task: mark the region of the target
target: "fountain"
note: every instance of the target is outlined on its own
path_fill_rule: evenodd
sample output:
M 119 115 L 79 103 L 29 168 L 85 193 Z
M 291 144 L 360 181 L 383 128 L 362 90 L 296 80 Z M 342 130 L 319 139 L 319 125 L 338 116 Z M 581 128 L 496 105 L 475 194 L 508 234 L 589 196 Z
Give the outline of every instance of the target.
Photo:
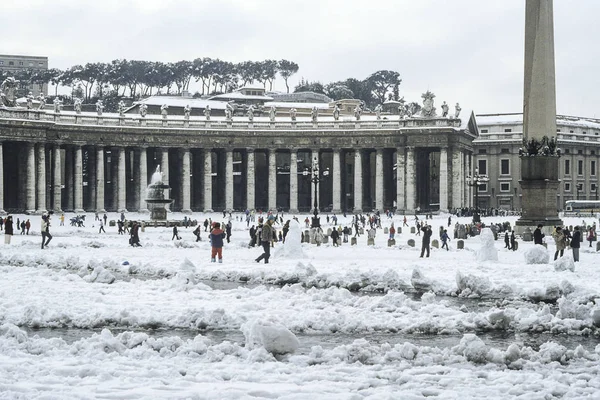
M 151 219 L 156 221 L 158 220 L 163 221 L 167 221 L 167 211 L 165 206 L 173 201 L 170 197 L 170 189 L 169 185 L 163 183 L 163 174 L 160 169 L 160 165 L 158 165 L 151 178 L 151 181 L 147 188 L 147 196 L 146 201 L 151 213 Z

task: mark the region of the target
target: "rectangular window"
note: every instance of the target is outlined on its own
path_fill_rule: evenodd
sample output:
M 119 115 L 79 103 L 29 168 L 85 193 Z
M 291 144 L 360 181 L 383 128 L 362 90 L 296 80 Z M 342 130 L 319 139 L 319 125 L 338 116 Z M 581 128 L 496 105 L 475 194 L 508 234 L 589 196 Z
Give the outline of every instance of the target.
M 23 61 L 19 61 L 19 65 L 22 66 L 24 65 Z
M 478 185 L 478 191 L 481 192 L 487 192 L 487 183 L 483 183 L 483 184 Z
M 594 160 L 592 160 L 590 164 L 590 175 L 592 176 L 596 176 L 596 161 Z
M 577 174 L 581 176 L 582 174 L 583 176 L 583 160 L 578 160 L 577 169 Z
M 571 183 L 565 182 L 565 192 L 570 192 L 571 190 Z
M 595 193 L 597 190 L 597 185 L 594 183 L 592 183 L 590 187 L 591 190 L 590 191 Z
M 14 66 L 14 62 L 13 61 L 9 61 L 9 66 Z
M 501 171 L 501 175 L 509 175 L 510 173 L 510 167 L 509 169 L 510 164 L 508 159 L 503 159 L 499 162 L 501 163 L 500 167 Z
M 38 65 L 39 67 L 43 67 L 44 63 L 43 65 L 43 62 L 39 62 Z
M 557 132 L 561 132 L 561 129 L 559 128 L 557 128 Z
M 504 129 L 504 132 L 508 133 L 512 132 L 512 129 L 506 128 L 508 129 Z
M 570 154 L 570 150 L 569 149 L 565 149 L 565 154 Z
M 570 160 L 565 160 L 564 169 L 564 174 L 566 175 L 570 175 Z
M 483 129 L 482 128 L 481 133 L 488 133 L 488 129 Z
M 586 133 L 586 131 L 581 132 L 585 135 Z
M 581 155 L 583 154 L 583 150 L 578 150 L 578 154 Z
M 503 192 L 510 192 L 510 183 L 501 183 L 500 186 L 500 191 Z
M 481 175 L 487 175 L 487 160 L 478 160 L 478 173 Z
M 479 149 L 478 152 L 478 154 L 487 154 L 487 149 Z
M 510 152 L 511 151 L 507 148 L 502 148 L 501 151 L 502 154 L 509 154 Z

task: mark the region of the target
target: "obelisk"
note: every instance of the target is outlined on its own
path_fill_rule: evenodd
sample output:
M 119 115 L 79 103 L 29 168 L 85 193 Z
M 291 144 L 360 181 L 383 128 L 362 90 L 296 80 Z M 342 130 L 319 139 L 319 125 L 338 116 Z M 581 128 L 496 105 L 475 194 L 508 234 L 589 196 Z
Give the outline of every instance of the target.
M 533 140 L 533 146 L 526 146 L 520 157 L 521 161 L 522 216 L 517 222 L 521 232 L 527 226 L 532 227 L 543 224 L 547 232 L 557 225 L 562 225 L 562 221 L 558 218 L 557 205 L 557 198 L 559 162 L 559 153 L 548 143 L 556 141 L 556 103 L 553 13 L 553 0 L 526 0 L 525 37 L 524 78 L 523 132 L 524 138 L 529 144 Z

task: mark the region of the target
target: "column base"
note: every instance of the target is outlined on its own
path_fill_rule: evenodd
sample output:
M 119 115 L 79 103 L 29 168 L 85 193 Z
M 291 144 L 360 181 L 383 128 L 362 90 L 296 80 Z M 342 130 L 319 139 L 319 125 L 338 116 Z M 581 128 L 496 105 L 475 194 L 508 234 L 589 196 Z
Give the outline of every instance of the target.
M 341 209 L 333 209 L 332 212 L 334 214 L 341 214 L 343 213 Z
M 25 214 L 30 215 L 34 215 L 36 214 L 36 210 L 25 210 Z
M 211 209 L 206 209 L 202 211 L 205 213 L 210 213 L 215 212 Z
M 293 214 L 298 214 L 299 212 L 299 210 L 295 209 L 290 209 L 288 212 L 288 213 Z
M 85 210 L 81 208 L 73 210 L 74 213 L 85 213 Z
M 192 214 L 192 210 L 190 209 L 183 209 L 180 211 L 184 214 Z
M 150 213 L 149 209 L 145 208 L 141 209 L 140 208 L 137 212 L 139 213 L 148 214 Z
M 1 209 L 0 210 L 0 215 L 7 215 L 7 212 L 5 210 Z
M 99 209 L 98 209 L 94 212 L 101 213 L 106 213 L 106 210 L 103 208 Z
M 121 213 L 125 213 L 129 211 L 125 208 L 121 208 L 123 209 L 118 209 L 117 212 Z
M 60 209 L 57 209 L 51 210 L 55 213 L 62 213 L 63 211 L 63 210 L 59 208 Z
M 34 214 L 39 215 L 44 215 L 42 214 L 47 213 L 47 210 L 43 209 L 39 209 L 35 211 Z
M 527 219 L 521 218 L 516 221 L 514 229 L 517 235 L 522 235 L 528 227 L 532 232 L 536 229 L 539 224 L 543 225 L 542 232 L 547 235 L 551 235 L 553 231 L 555 226 L 564 226 L 564 222 L 560 218 L 556 217 L 548 217 L 550 218 L 532 219 Z

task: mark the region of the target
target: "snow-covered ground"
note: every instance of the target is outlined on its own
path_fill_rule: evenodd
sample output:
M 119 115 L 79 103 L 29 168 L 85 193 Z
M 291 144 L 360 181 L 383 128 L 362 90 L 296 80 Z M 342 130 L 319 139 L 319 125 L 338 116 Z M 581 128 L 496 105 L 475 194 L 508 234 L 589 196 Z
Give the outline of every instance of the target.
M 86 228 L 60 227 L 57 215 L 53 216 L 51 233 L 55 236 L 47 249 L 40 249 L 40 216 L 29 216 L 33 225 L 29 235 L 14 235 L 11 245 L 0 245 L 0 399 L 69 399 L 73 398 L 136 399 L 418 399 L 428 397 L 443 399 L 522 399 L 583 398 L 600 399 L 600 256 L 583 241 L 580 259 L 572 272 L 568 249 L 562 262 L 553 263 L 554 243 L 548 236 L 549 263 L 527 264 L 525 253 L 535 246 L 519 240 L 519 251 L 505 250 L 502 236 L 494 243 L 499 261 L 477 261 L 494 252 L 482 249 L 482 236 L 466 239 L 464 250 L 457 250 L 457 239 L 450 240 L 450 251 L 433 248 L 430 258 L 419 258 L 421 238 L 404 229 L 393 247 L 387 247 L 387 236 L 379 229 L 374 246 L 367 246 L 367 235 L 359 237 L 357 246 L 314 245 L 290 243 L 275 243 L 269 265 L 253 261 L 262 251 L 261 247 L 248 248 L 248 226 L 234 217 L 232 241 L 223 248 L 224 263 L 210 263 L 210 245 L 203 227 L 202 242 L 196 242 L 192 227 L 179 229 L 182 240 L 172 240 L 171 228 L 146 228 L 140 235 L 142 248 L 130 248 L 127 236 L 118 235 L 116 227 L 106 227 L 107 233 L 99 234 L 92 214 L 87 215 Z M 447 214 L 430 220 L 436 240 L 440 226 L 447 225 Z M 226 221 L 221 214 L 197 214 L 193 218 Z M 516 217 L 484 218 L 485 223 L 515 221 Z M 566 224 L 577 225 L 582 219 L 566 218 Z M 402 217 L 396 216 L 394 226 L 402 227 Z M 223 289 L 213 289 L 225 281 L 232 282 Z M 168 217 L 181 220 L 182 215 L 171 212 Z M 128 219 L 148 218 L 130 213 Z M 408 239 L 416 240 L 416 247 L 408 246 Z M 339 216 L 342 226 L 351 220 Z M 384 217 L 384 228 L 393 221 Z

